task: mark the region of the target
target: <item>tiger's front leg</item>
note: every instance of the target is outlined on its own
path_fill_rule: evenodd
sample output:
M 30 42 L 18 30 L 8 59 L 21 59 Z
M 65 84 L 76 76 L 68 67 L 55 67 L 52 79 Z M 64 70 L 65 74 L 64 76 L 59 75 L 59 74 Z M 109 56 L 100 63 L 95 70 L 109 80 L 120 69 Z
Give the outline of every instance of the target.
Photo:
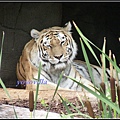
M 57 84 L 55 84 L 49 81 L 49 79 L 45 78 L 41 73 L 39 81 L 38 79 L 38 74 L 36 74 L 38 73 L 34 74 L 34 77 L 31 81 L 33 82 L 28 82 L 32 84 L 26 84 L 26 90 L 32 90 L 30 89 L 35 90 L 37 89 L 37 83 L 39 86 L 39 90 L 55 90 L 57 86 Z M 58 89 L 64 89 L 62 88 L 58 87 L 60 88 Z

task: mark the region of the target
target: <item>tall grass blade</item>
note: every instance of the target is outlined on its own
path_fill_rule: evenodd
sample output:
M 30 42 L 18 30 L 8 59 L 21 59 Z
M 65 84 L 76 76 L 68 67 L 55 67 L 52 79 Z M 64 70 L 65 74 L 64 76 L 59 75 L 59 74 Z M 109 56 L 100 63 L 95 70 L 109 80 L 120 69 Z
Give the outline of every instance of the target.
M 8 92 L 6 87 L 1 78 L 0 79 L 0 83 L 2 87 L 6 93 L 10 100 L 12 100 L 12 99 Z
M 89 40 L 83 35 L 81 31 L 77 26 L 73 20 L 73 23 L 77 31 L 86 45 L 89 49 L 92 54 L 100 66 L 101 66 L 101 65 L 97 57 L 92 48 L 88 42 Z
M 95 86 L 95 84 L 94 78 L 92 72 L 92 71 L 88 57 L 83 43 L 82 40 L 80 40 L 83 53 L 85 59 L 88 69 L 91 79 Z
M 39 83 L 41 71 L 42 66 L 40 61 L 40 63 L 38 71 L 38 80 L 37 84 L 35 97 L 34 106 L 33 116 L 35 117 L 35 112 L 37 101 L 39 88 Z
M 1 45 L 0 58 L 0 71 L 1 69 L 2 57 L 3 45 L 4 40 L 4 36 L 5 34 L 3 30 L 2 40 Z
M 106 82 L 107 81 L 106 74 L 106 62 L 105 55 L 103 53 L 105 53 L 105 50 L 106 40 L 104 36 L 104 42 L 102 50 L 103 51 L 101 60 L 102 61 L 102 65 L 103 69 L 102 67 L 103 73 L 103 82 Z
M 63 70 L 62 73 L 61 73 L 56 87 L 52 100 L 53 100 L 56 94 L 61 81 L 63 74 Z
M 108 114 L 108 118 L 113 118 L 112 111 L 110 107 L 108 105 L 108 112 L 109 110 Z
M 66 103 L 66 101 L 64 101 L 62 97 L 60 97 L 62 96 L 58 94 L 60 98 L 62 101 L 62 102 L 66 109 L 68 113 L 68 114 L 72 114 L 68 107 Z M 72 118 L 73 118 L 73 116 L 69 116 Z

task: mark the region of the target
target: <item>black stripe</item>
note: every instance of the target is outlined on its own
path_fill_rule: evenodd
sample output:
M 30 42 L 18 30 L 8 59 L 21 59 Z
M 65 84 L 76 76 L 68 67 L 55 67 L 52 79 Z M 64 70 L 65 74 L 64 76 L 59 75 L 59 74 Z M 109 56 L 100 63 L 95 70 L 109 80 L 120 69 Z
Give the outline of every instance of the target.
M 21 66 L 22 66 L 24 73 L 25 71 L 24 67 L 21 61 Z
M 43 50 L 41 47 L 41 51 L 40 50 L 40 46 L 39 48 L 39 52 L 41 52 L 42 52 L 43 55 Z
M 73 51 L 69 57 L 69 59 L 72 55 L 73 53 Z
M 108 81 L 110 81 L 110 75 L 106 69 L 106 73 L 108 76 Z
M 75 75 L 74 77 L 76 80 L 77 71 L 75 71 Z
M 45 54 L 43 53 L 43 49 L 41 47 L 42 57 L 41 54 L 39 54 L 39 56 L 43 61 L 47 62 L 49 61 L 42 58 L 45 58 Z M 40 49 L 39 48 L 39 53 L 40 53 Z
M 74 81 L 73 81 L 71 86 L 68 88 L 71 89 L 74 83 Z
M 77 83 L 76 91 L 78 89 L 79 85 Z M 79 76 L 80 78 L 81 81 L 81 76 Z M 80 81 L 79 80 L 79 82 L 80 82 Z
M 50 61 L 40 58 L 43 60 L 41 61 L 48 62 Z
M 101 75 L 97 68 L 93 67 L 97 72 L 100 76 L 101 76 Z
M 39 50 L 39 56 L 41 59 L 40 47 L 38 48 Z
M 109 82 L 110 80 L 110 76 L 107 70 L 106 71 L 107 76 L 108 75 L 107 79 L 108 79 Z M 101 76 L 101 75 L 97 69 L 97 68 L 92 67 L 97 71 L 97 72 L 100 76 Z
M 69 76 L 71 69 L 72 68 L 70 64 L 70 68 L 67 76 Z
M 73 43 L 74 42 L 71 42 L 72 48 L 74 48 Z
M 82 72 L 85 76 L 84 70 L 82 68 L 77 68 Z M 89 72 L 85 69 L 88 74 L 89 76 Z M 82 65 L 82 67 L 83 67 L 83 66 Z M 78 72 L 79 72 L 79 71 L 78 70 Z
M 18 66 L 18 71 L 21 76 L 23 79 L 23 80 L 27 80 L 25 78 L 20 71 L 19 67 Z M 20 67 L 20 64 L 19 65 Z M 23 68 L 23 67 L 22 66 L 22 68 Z
M 52 82 L 52 78 L 49 73 L 48 73 L 44 70 L 43 70 L 50 78 Z M 46 78 L 44 75 L 43 76 Z M 47 77 L 47 79 L 48 79 L 48 78 Z
M 44 59 L 41 57 L 40 48 L 39 49 L 39 57 L 45 62 L 49 62 L 49 61 Z M 42 51 L 42 55 L 43 57 L 43 53 Z
M 43 55 L 40 57 L 45 58 L 45 54 L 41 54 Z
M 42 57 L 45 58 L 44 55 L 42 47 L 40 52 L 40 49 L 39 47 L 39 53 L 40 53 L 39 56 L 41 59 Z M 42 55 L 41 57 L 41 53 L 42 51 Z
M 68 88 L 71 89 L 75 82 L 73 81 L 71 86 Z M 77 71 L 75 71 L 75 75 L 74 78 L 76 78 L 76 75 Z

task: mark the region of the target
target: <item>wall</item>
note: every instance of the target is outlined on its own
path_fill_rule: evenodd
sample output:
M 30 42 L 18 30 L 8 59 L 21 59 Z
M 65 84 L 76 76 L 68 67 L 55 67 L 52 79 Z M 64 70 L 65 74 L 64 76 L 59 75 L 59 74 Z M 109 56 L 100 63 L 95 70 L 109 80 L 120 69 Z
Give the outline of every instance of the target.
M 2 31 L 6 32 L 5 33 L 5 36 L 3 49 L 2 68 L 1 66 L 0 76 L 7 87 L 15 87 L 17 79 L 16 76 L 16 65 L 20 55 L 24 46 L 31 38 L 30 34 L 30 30 L 34 28 L 38 30 L 41 30 L 48 27 L 56 25 L 61 25 L 62 13 L 62 4 L 60 3 L 41 3 L 43 2 L 35 3 L 19 3 L 15 2 L 17 3 L 0 3 L 0 40 L 2 37 Z M 1 43 L 1 39 L 0 41 Z

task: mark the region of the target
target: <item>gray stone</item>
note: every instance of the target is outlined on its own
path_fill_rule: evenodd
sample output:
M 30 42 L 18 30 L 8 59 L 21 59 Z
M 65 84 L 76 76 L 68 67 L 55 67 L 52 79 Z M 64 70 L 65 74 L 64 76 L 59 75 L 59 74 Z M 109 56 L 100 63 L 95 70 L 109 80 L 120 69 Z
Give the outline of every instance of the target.
M 16 106 L 15 105 L 13 109 L 13 106 L 11 105 L 2 104 L 1 106 L 0 104 L 0 118 L 3 119 L 16 119 L 14 118 L 23 119 L 36 119 L 34 118 L 39 119 L 46 119 L 47 112 L 48 111 L 40 110 L 35 110 L 35 118 L 32 111 L 32 116 L 29 114 L 31 114 L 29 110 L 29 108 L 25 108 Z M 61 117 L 58 113 L 50 112 L 49 111 L 48 116 L 47 118 L 50 119 L 60 119 Z M 16 112 L 17 117 L 16 118 L 15 113 Z M 14 109 L 16 111 L 14 112 Z

